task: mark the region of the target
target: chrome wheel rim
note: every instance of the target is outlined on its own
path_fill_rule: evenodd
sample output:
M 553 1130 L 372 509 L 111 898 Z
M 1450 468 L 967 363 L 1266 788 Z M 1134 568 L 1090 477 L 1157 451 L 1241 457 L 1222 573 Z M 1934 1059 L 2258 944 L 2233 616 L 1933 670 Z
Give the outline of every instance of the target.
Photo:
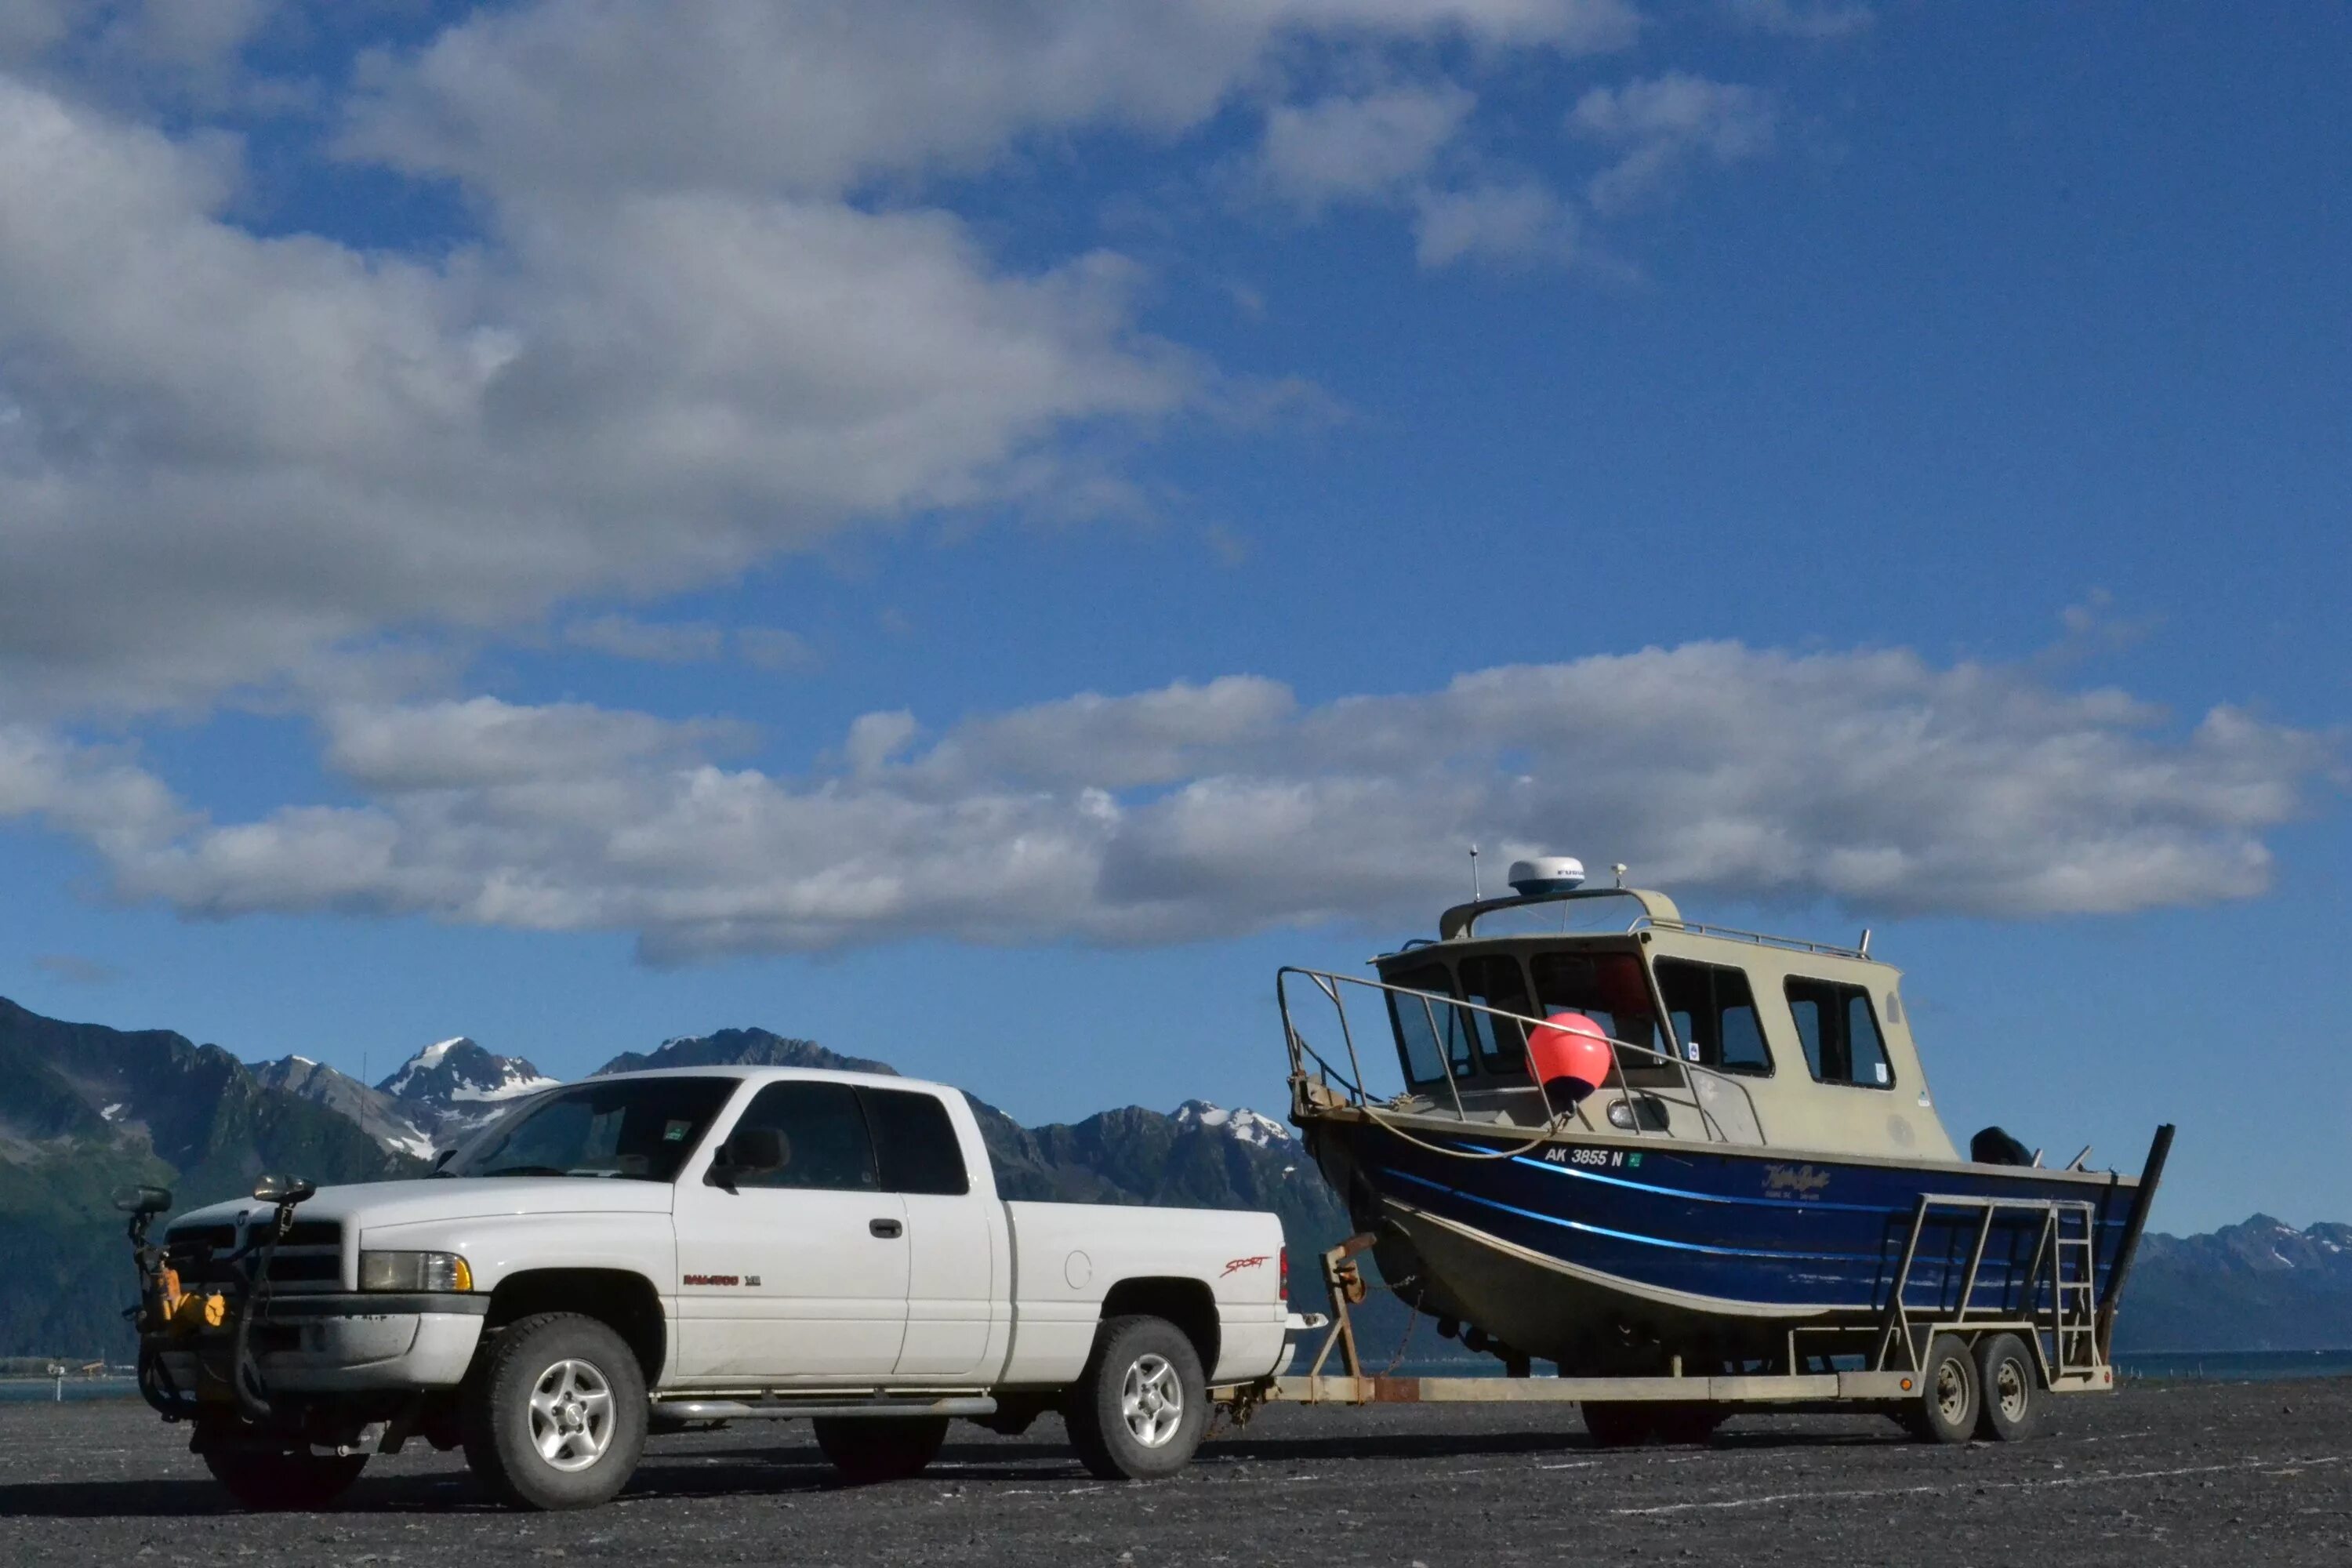
M 1936 1397 L 1940 1414 L 1947 1423 L 1957 1426 L 1968 1414 L 1968 1390 L 1965 1373 L 1957 1360 L 1948 1359 L 1937 1369 Z
M 2025 1413 L 2029 1397 L 2023 1370 L 2014 1357 L 2002 1359 L 1997 1373 L 1995 1385 L 1999 1406 L 2004 1419 L 2012 1422 L 2021 1419 Z
M 1131 1435 L 1145 1447 L 1160 1447 L 1173 1437 L 1183 1417 L 1183 1391 L 1174 1365 L 1162 1356 L 1146 1353 L 1131 1363 L 1122 1383 L 1121 1412 Z
M 550 1365 L 536 1381 L 529 1403 L 530 1433 L 534 1447 L 544 1462 L 558 1471 L 577 1472 L 594 1465 L 608 1450 L 614 1430 L 614 1400 L 610 1384 L 595 1364 L 577 1359 L 565 1359 Z

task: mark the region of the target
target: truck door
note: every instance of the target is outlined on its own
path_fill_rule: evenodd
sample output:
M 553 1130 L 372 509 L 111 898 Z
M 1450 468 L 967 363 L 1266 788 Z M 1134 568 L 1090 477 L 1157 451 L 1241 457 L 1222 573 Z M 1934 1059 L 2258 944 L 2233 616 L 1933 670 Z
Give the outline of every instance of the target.
M 907 1321 L 909 1261 L 906 1203 L 882 1188 L 874 1146 L 856 1088 L 837 1081 L 787 1079 L 761 1089 L 728 1133 L 729 1146 L 743 1130 L 772 1131 L 773 1166 L 732 1171 L 732 1192 L 704 1178 L 677 1187 L 676 1219 L 679 1271 L 679 1376 L 688 1379 L 887 1379 L 898 1363 Z
M 907 1333 L 896 1369 L 904 1379 L 946 1381 L 979 1372 L 989 1348 L 992 1300 L 1004 1288 L 993 1276 L 988 1195 L 975 1195 L 950 1114 L 937 1093 L 868 1088 L 858 1089 L 876 1142 L 883 1184 L 906 1205 L 910 1259 Z

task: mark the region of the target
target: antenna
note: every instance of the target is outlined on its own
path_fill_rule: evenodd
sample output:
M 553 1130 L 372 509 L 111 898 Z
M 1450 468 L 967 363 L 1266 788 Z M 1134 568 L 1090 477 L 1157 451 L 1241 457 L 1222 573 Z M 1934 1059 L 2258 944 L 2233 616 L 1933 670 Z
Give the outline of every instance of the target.
M 1469 847 L 1469 855 L 1474 884 L 1474 902 L 1481 900 L 1482 896 L 1478 865 L 1479 850 L 1475 841 Z
M 1615 887 L 1620 889 L 1624 889 L 1624 878 L 1629 868 L 1626 863 L 1613 863 L 1612 868 L 1615 879 Z
M 1872 932 L 1871 928 L 1866 927 L 1862 930 L 1857 950 L 1865 958 L 1869 953 Z

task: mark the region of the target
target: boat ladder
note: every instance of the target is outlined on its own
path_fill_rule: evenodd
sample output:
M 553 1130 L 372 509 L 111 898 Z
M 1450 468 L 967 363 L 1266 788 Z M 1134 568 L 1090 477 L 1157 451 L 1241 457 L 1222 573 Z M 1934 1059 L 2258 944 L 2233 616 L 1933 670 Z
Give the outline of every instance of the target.
M 2111 1377 L 2101 1326 L 2096 1276 L 2099 1205 L 2087 1200 L 1927 1194 L 1919 1196 L 1881 1322 L 1874 1367 L 1921 1371 L 1928 1341 L 1936 1331 L 2010 1329 L 2023 1331 L 2035 1347 L 2052 1387 L 2107 1382 Z M 1950 1292 L 1954 1258 L 1946 1255 L 1943 1287 L 1933 1307 L 1916 1306 L 1911 1300 L 1912 1278 L 1930 1221 L 1942 1220 L 1959 1231 L 1972 1215 L 1976 1221 L 1958 1291 Z M 2035 1248 L 2021 1276 L 2009 1261 L 2010 1280 L 1991 1305 L 1978 1303 L 1978 1285 L 1995 1235 L 2013 1239 L 2017 1230 L 2000 1221 L 2040 1218 Z

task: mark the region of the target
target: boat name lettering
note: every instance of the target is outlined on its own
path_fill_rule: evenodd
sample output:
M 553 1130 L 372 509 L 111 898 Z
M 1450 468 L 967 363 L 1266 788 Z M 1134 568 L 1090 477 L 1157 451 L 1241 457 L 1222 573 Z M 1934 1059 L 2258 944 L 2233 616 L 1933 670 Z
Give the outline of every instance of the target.
M 1775 1163 L 1766 1168 L 1765 1191 L 1770 1194 L 1789 1194 L 1802 1199 L 1816 1198 L 1827 1186 L 1831 1179 L 1830 1172 L 1808 1165 L 1793 1166 Z

